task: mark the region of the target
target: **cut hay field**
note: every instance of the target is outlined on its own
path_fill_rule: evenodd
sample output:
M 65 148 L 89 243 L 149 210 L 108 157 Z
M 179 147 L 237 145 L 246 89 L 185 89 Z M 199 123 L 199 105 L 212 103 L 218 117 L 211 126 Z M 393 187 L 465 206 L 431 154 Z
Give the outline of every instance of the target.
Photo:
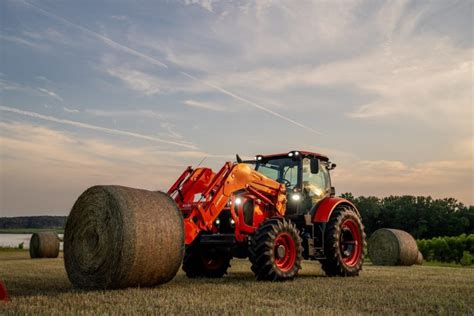
M 7 285 L 12 301 L 6 304 L 0 303 L 0 314 L 14 315 L 23 314 L 130 314 L 134 313 L 147 314 L 282 314 L 286 315 L 303 314 L 454 314 L 474 315 L 474 269 L 423 266 L 403 267 L 378 267 L 367 264 L 359 278 L 326 278 L 316 262 L 305 262 L 299 277 L 295 281 L 281 283 L 255 282 L 247 260 L 234 260 L 229 274 L 222 279 L 212 280 L 204 279 L 190 280 L 181 272 L 170 283 L 153 288 L 141 288 L 107 291 L 83 291 L 73 289 L 67 278 L 62 258 L 30 260 L 27 251 L 0 251 L 0 277 Z

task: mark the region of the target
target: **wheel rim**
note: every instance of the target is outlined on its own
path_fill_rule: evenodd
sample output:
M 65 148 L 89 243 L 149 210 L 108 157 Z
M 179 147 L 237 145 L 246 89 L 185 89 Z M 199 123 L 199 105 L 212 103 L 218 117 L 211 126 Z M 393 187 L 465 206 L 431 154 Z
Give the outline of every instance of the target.
M 275 264 L 281 271 L 286 272 L 290 271 L 293 267 L 296 259 L 296 248 L 295 241 L 289 233 L 280 233 L 276 238 L 274 248 L 275 260 Z
M 342 257 L 343 262 L 348 266 L 355 266 L 358 262 L 360 258 L 362 251 L 361 234 L 358 226 L 356 222 L 352 219 L 347 219 L 341 224 L 340 246 L 340 250 Z

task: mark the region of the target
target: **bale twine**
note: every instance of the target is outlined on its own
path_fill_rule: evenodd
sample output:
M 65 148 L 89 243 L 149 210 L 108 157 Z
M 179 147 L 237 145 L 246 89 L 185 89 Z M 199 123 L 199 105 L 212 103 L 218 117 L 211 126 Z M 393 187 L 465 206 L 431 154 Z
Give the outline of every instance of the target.
M 418 252 L 418 254 L 415 264 L 420 265 L 422 265 L 424 260 L 423 256 L 421 252 Z
M 152 286 L 167 282 L 175 276 L 180 266 L 184 251 L 184 232 L 182 216 L 174 201 L 164 193 L 117 186 L 95 186 L 86 190 L 78 199 L 74 205 L 67 220 L 64 237 L 64 257 L 66 270 L 70 281 L 75 287 L 93 289 L 120 288 L 138 286 Z
M 374 265 L 386 265 L 393 266 L 397 265 L 408 266 L 413 265 L 417 260 L 419 251 L 415 239 L 408 233 L 402 230 L 382 228 L 374 232 L 370 238 L 368 244 L 368 254 L 371 260 Z
M 60 242 L 57 233 L 53 232 L 39 232 L 33 234 L 30 240 L 29 250 L 31 259 L 38 258 L 57 258 L 59 254 Z

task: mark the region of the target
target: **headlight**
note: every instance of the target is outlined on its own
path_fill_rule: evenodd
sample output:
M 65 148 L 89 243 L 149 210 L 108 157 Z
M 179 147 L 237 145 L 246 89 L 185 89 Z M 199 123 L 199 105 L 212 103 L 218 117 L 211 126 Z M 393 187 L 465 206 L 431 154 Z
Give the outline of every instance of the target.
M 299 201 L 301 199 L 301 195 L 297 193 L 296 193 L 291 196 L 292 200 L 297 201 Z
M 236 198 L 234 203 L 236 204 L 234 205 L 240 205 L 242 202 L 241 198 L 238 197 Z
M 216 226 L 219 226 L 220 224 L 220 219 L 217 219 L 215 222 Z
M 235 224 L 235 222 L 232 218 L 230 221 L 231 226 L 234 226 Z

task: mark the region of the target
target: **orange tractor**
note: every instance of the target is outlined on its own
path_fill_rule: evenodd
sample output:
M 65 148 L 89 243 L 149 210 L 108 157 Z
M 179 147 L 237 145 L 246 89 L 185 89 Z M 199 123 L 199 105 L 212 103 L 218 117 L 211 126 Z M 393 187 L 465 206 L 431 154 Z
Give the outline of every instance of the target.
M 317 153 L 302 151 L 291 151 L 287 153 L 268 155 L 259 155 L 250 161 L 244 161 L 237 155 L 237 163 L 227 162 L 217 174 L 208 168 L 187 168 L 167 192 L 176 203 L 184 218 L 184 230 L 185 252 L 183 262 L 183 269 L 188 277 L 222 277 L 227 271 L 233 257 L 250 259 L 252 270 L 258 280 L 288 280 L 297 276 L 303 259 L 319 260 L 327 276 L 357 276 L 362 267 L 365 244 L 365 235 L 359 212 L 353 204 L 346 200 L 335 196 L 335 191 L 331 184 L 329 171 L 336 167 L 326 156 Z

